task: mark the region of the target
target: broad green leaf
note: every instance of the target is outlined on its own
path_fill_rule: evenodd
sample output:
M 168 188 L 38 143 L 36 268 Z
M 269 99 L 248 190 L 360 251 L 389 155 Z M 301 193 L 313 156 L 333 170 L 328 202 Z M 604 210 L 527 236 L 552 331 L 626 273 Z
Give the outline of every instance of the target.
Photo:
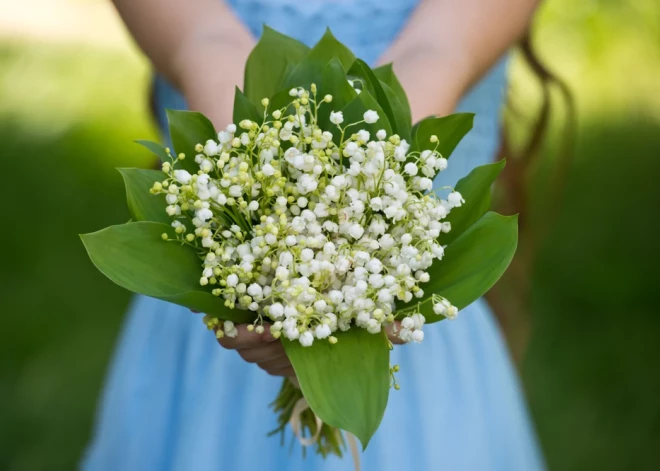
M 336 57 L 339 61 L 345 71 L 347 71 L 355 60 L 354 54 L 334 37 L 328 28 L 324 35 L 308 54 L 291 72 L 284 80 L 284 88 L 299 87 L 304 87 L 308 89 L 313 82 L 320 87 L 323 77 L 323 72 L 326 64 Z
M 395 110 L 390 101 L 390 95 L 387 94 L 378 78 L 365 62 L 356 58 L 348 73 L 350 79 L 358 78 L 361 79 L 371 94 L 378 102 L 385 113 L 392 127 L 393 133 L 397 133 L 403 138 L 409 139 L 409 130 L 402 119 L 404 117 L 400 115 L 398 120 Z M 399 129 L 399 124 L 401 124 L 402 129 Z
M 334 129 L 334 125 L 329 120 L 330 111 L 340 110 L 357 97 L 357 92 L 352 88 L 348 82 L 346 74 L 338 58 L 334 57 L 325 67 L 323 73 L 322 85 L 318 92 L 318 98 L 320 99 L 327 94 L 331 94 L 333 98 L 331 103 L 325 103 L 321 104 L 318 114 L 318 124 L 321 129 L 328 130 Z
M 237 86 L 235 89 L 235 94 L 233 114 L 233 122 L 237 124 L 244 119 L 248 119 L 261 124 L 263 117 L 256 106 L 242 93 Z M 259 107 L 263 108 L 259 103 Z
M 396 131 L 403 140 L 404 138 L 407 142 L 411 142 L 411 124 L 405 114 L 405 110 L 398 97 L 395 93 L 389 86 L 382 82 L 381 85 L 388 98 L 391 107 L 393 111 L 396 125 Z
M 460 309 L 469 305 L 487 292 L 503 274 L 511 261 L 517 246 L 518 235 L 517 216 L 503 216 L 493 212 L 489 212 L 447 247 L 443 259 L 435 261 L 429 271 L 430 281 L 422 286 L 426 295 L 437 294 L 443 296 Z M 429 324 L 445 318 L 434 313 L 431 301 L 422 304 L 421 311 Z
M 311 409 L 324 423 L 352 433 L 360 440 L 364 450 L 381 422 L 387 404 L 389 392 L 389 351 L 385 334 L 371 334 L 361 328 L 354 327 L 348 331 L 335 333 L 338 341 L 334 346 L 325 340 L 316 340 L 311 347 L 302 347 L 298 341 L 283 340 L 285 350 L 293 366 L 303 394 Z
M 246 62 L 244 86 L 245 96 L 257 106 L 263 98 L 271 98 L 279 90 L 279 86 L 286 74 L 289 67 L 302 61 L 309 51 L 308 47 L 302 43 L 278 32 L 264 24 L 262 36 L 250 54 Z
M 337 57 L 345 71 L 347 71 L 355 60 L 355 56 L 350 49 L 336 39 L 328 27 L 323 36 L 311 50 L 306 58 L 325 64 L 330 61 L 333 57 Z
M 443 117 L 430 117 L 420 121 L 414 130 L 411 151 L 421 151 L 435 148 L 437 143 L 430 143 L 430 137 L 435 134 L 438 138 L 437 149 L 443 157 L 448 158 L 461 140 L 472 128 L 473 125 L 474 113 L 458 113 Z
M 292 75 L 294 70 L 295 70 L 299 63 L 289 63 L 286 68 L 283 76 L 280 82 L 276 88 L 279 91 L 275 95 L 286 88 L 287 93 L 290 89 L 290 87 L 286 87 L 288 78 Z
M 135 140 L 135 142 L 143 146 L 155 154 L 163 162 L 167 161 L 171 163 L 172 157 L 167 154 L 164 147 L 159 143 L 147 140 Z
M 173 110 L 166 110 L 169 126 L 170 136 L 176 155 L 183 153 L 186 155 L 186 159 L 177 163 L 177 168 L 183 168 L 195 174 L 199 169 L 198 165 L 195 163 L 194 158 L 197 153 L 195 149 L 196 144 L 205 144 L 208 139 L 218 139 L 215 130 L 211 122 L 201 113 L 189 111 Z
M 119 170 L 124 180 L 128 207 L 134 221 L 150 221 L 170 224 L 172 218 L 166 214 L 165 208 L 167 205 L 164 194 L 154 195 L 149 192 L 155 182 L 164 180 L 164 176 L 163 172 L 155 170 L 149 170 L 133 168 L 120 168 Z
M 404 121 L 410 126 L 412 122 L 412 117 L 411 108 L 406 93 L 393 70 L 392 63 L 389 63 L 372 70 L 378 79 L 385 83 L 395 94 L 401 104 Z
M 458 181 L 455 190 L 461 193 L 466 202 L 460 207 L 453 209 L 444 221 L 450 222 L 452 228 L 450 233 L 440 235 L 440 242 L 444 245 L 449 244 L 475 223 L 490 209 L 491 203 L 491 187 L 505 165 L 505 160 L 501 160 L 497 162 L 477 167 L 470 172 L 467 176 Z
M 81 235 L 82 240 L 93 263 L 104 275 L 120 286 L 133 292 L 175 303 L 222 319 L 237 322 L 247 322 L 254 318 L 248 311 L 232 310 L 225 307 L 223 300 L 202 289 L 198 282 L 201 271 L 201 261 L 192 247 L 175 242 L 166 242 L 161 239 L 162 233 L 167 233 L 174 239 L 173 227 L 160 223 L 143 221 L 114 226 L 89 234 Z
M 379 117 L 378 121 L 372 124 L 364 123 L 348 127 L 345 135 L 348 136 L 362 129 L 369 131 L 373 137 L 378 130 L 384 129 L 389 137 L 392 132 L 392 128 L 383 110 L 377 101 L 371 96 L 367 90 L 364 90 L 351 102 L 342 109 L 344 118 L 343 126 L 352 123 L 363 121 L 363 116 L 366 111 L 373 110 L 377 112 Z

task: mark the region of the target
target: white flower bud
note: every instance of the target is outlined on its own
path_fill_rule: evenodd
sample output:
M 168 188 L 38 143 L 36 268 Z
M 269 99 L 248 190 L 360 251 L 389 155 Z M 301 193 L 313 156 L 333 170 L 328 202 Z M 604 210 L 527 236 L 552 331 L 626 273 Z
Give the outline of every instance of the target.
M 238 283 L 239 280 L 237 275 L 235 274 L 231 274 L 227 277 L 226 282 L 228 287 L 236 287 Z
M 183 185 L 186 185 L 190 183 L 192 178 L 191 174 L 187 171 L 182 169 L 177 169 L 179 170 L 174 170 L 173 175 L 176 180 Z
M 454 207 L 460 207 L 465 201 L 462 197 L 462 195 L 458 192 L 454 191 L 448 195 L 447 200 L 450 205 Z
M 423 341 L 424 337 L 424 332 L 421 330 L 416 330 L 412 332 L 411 336 L 411 340 L 414 342 L 419 343 Z
M 355 239 L 357 239 L 361 238 L 364 233 L 364 229 L 360 224 L 356 223 L 351 226 L 349 230 L 349 234 Z
M 323 339 L 329 337 L 331 334 L 331 330 L 329 326 L 325 324 L 319 324 L 315 329 L 315 335 L 317 339 Z
M 447 309 L 444 303 L 442 302 L 438 302 L 433 305 L 433 310 L 435 314 L 439 315 L 443 315 L 446 313 L 446 309 Z
M 418 168 L 414 163 L 410 162 L 405 165 L 404 170 L 407 174 L 413 176 L 417 175 L 418 171 Z
M 236 337 L 238 332 L 233 322 L 231 321 L 224 321 L 223 329 L 225 334 L 226 335 L 231 338 L 235 338 Z
M 204 153 L 208 156 L 213 156 L 218 154 L 220 149 L 218 145 L 215 141 L 211 140 L 208 140 L 204 146 L 204 150 L 203 148 Z
M 335 112 L 334 111 L 330 113 L 330 122 L 336 125 L 338 125 L 342 123 L 344 119 L 343 117 L 343 113 L 341 111 Z
M 373 110 L 369 110 L 364 113 L 363 117 L 365 122 L 369 124 L 372 124 L 378 121 L 379 117 L 377 112 Z
M 299 339 L 300 344 L 305 347 L 310 347 L 313 343 L 314 337 L 310 331 L 306 331 L 302 333 L 301 332 Z
M 262 168 L 262 172 L 265 176 L 269 177 L 274 175 L 275 171 L 274 167 L 273 166 L 269 164 L 265 164 Z
M 358 135 L 358 139 L 365 143 L 369 141 L 370 134 L 368 131 L 364 130 L 360 130 L 357 134 Z
M 314 251 L 308 248 L 306 248 L 301 251 L 301 260 L 304 262 L 308 262 L 312 260 L 314 256 Z

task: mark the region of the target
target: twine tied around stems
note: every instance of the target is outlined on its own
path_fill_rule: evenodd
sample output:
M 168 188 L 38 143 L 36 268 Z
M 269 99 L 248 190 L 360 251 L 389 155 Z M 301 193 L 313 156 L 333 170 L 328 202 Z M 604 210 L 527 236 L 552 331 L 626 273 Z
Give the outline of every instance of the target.
M 305 410 L 309 409 L 309 405 L 304 397 L 301 397 L 294 405 L 289 422 L 296 437 L 302 446 L 309 446 L 315 444 L 320 435 L 323 422 L 318 416 L 314 415 L 316 423 L 316 431 L 312 437 L 304 437 L 302 434 L 302 428 L 301 415 Z
M 296 437 L 301 445 L 306 447 L 314 444 L 318 441 L 321 431 L 324 422 L 314 413 L 316 424 L 316 431 L 313 436 L 305 437 L 302 434 L 302 423 L 301 416 L 303 412 L 310 408 L 305 398 L 301 397 L 295 404 L 290 416 L 289 423 Z M 345 430 L 345 436 L 349 446 L 353 461 L 355 471 L 361 471 L 359 451 L 356 437 L 351 433 Z M 299 388 L 297 380 L 291 379 L 292 384 Z M 337 428 L 337 434 L 342 432 Z

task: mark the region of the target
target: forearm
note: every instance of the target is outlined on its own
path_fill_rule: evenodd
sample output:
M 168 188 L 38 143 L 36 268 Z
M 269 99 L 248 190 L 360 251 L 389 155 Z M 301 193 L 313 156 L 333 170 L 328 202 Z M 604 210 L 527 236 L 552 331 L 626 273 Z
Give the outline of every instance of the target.
M 183 92 L 190 108 L 207 114 L 217 126 L 225 126 L 231 117 L 231 107 L 226 105 L 233 102 L 233 87 L 242 84 L 245 61 L 254 43 L 250 34 L 221 0 L 112 0 L 134 38 L 158 71 Z
M 522 36 L 527 29 L 539 0 L 425 0 L 419 6 L 395 43 L 382 58 L 383 63 L 394 62 L 395 71 L 409 95 L 414 121 L 432 114 L 450 114 L 463 94 L 488 71 L 491 66 Z

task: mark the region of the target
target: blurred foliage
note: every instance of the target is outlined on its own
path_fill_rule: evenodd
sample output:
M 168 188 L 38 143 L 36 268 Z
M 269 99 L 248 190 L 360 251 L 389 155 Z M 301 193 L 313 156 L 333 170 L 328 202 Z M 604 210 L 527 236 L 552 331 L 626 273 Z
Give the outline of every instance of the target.
M 660 166 L 660 119 L 660 3 L 643 0 L 627 2 L 609 0 L 573 2 L 555 0 L 547 2 L 538 15 L 534 38 L 536 52 L 550 68 L 569 83 L 579 113 L 572 162 L 560 200 L 550 199 L 552 171 L 567 136 L 563 129 L 566 113 L 558 96 L 554 96 L 552 128 L 542 150 L 542 161 L 529 180 L 532 226 L 547 229 L 546 220 L 557 206 L 559 215 L 543 238 L 534 270 L 530 319 L 511 319 L 519 325 L 531 325 L 531 336 L 524 335 L 527 348 L 521 364 L 522 379 L 550 470 L 651 470 L 660 467 L 660 379 L 654 359 L 660 358 L 660 322 L 654 293 L 655 273 L 660 265 L 660 251 L 656 247 L 660 195 L 656 190 Z M 522 142 L 538 108 L 540 87 L 520 59 L 512 69 L 512 101 L 518 117 L 509 121 L 512 140 Z M 505 325 L 513 346 L 520 343 L 518 325 Z
M 558 219 L 542 245 L 534 277 L 531 336 L 521 366 L 523 381 L 550 469 L 565 470 L 657 469 L 660 460 L 660 380 L 654 360 L 660 357 L 660 323 L 655 300 L 654 275 L 660 265 L 660 254 L 655 246 L 659 197 L 655 190 L 660 169 L 660 6 L 655 0 L 587 0 L 580 2 L 549 0 L 537 19 L 534 42 L 541 57 L 570 84 L 576 99 L 580 118 L 574 155 Z M 151 166 L 151 157 L 131 140 L 156 137 L 147 112 L 148 69 L 138 55 L 105 48 L 69 43 L 16 42 L 0 39 L 0 140 L 6 176 L 4 187 L 8 200 L 4 207 L 1 310 L 5 324 L 0 336 L 0 468 L 4 470 L 73 469 L 88 440 L 98 395 L 129 295 L 95 271 L 76 235 L 129 219 L 117 166 Z M 519 114 L 510 133 L 521 140 L 538 106 L 538 86 L 523 64 L 515 62 L 512 74 L 512 94 Z M 549 201 L 544 190 L 561 141 L 562 110 L 558 107 L 543 153 L 544 163 L 531 181 L 535 224 L 542 224 Z
M 150 166 L 151 157 L 131 141 L 136 137 L 155 137 L 145 111 L 146 67 L 141 62 L 110 51 L 59 45 L 8 43 L 0 44 L 0 139 L 6 179 L 3 187 L 6 198 L 2 236 L 3 255 L 1 272 L 3 325 L 0 349 L 0 470 L 73 469 L 88 438 L 97 398 L 129 295 L 93 269 L 77 235 L 128 220 L 122 180 L 115 166 Z

